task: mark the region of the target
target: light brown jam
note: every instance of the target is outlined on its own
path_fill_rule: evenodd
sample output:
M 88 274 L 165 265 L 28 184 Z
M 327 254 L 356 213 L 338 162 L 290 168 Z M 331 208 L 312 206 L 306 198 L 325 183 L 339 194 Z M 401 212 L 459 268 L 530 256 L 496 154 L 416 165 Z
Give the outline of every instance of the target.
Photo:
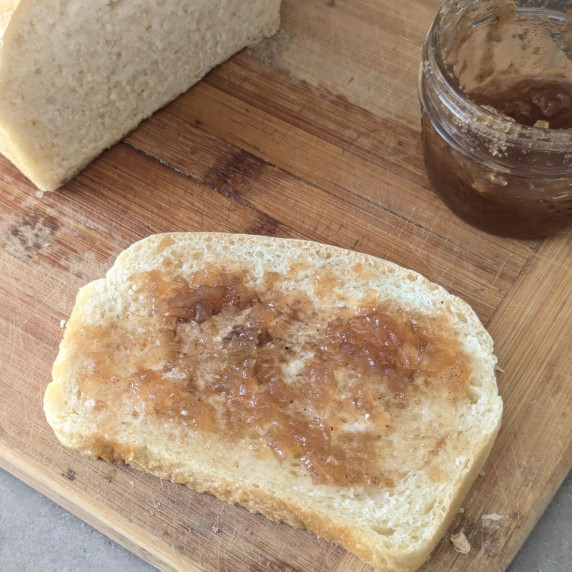
M 444 138 L 431 122 L 427 114 L 422 113 L 422 122 L 424 157 L 427 173 L 433 189 L 453 212 L 467 223 L 479 229 L 495 235 L 524 239 L 548 236 L 572 223 L 572 178 L 570 174 L 558 176 L 543 176 L 539 172 L 535 178 L 528 173 L 516 171 L 512 172 L 479 161 Z M 536 159 L 532 150 L 528 155 L 531 163 Z
M 233 443 L 245 439 L 270 452 L 278 461 L 303 467 L 317 483 L 390 487 L 400 475 L 391 468 L 396 449 L 411 450 L 411 468 L 428 463 L 447 443 L 443 428 L 425 427 L 420 416 L 426 398 L 437 401 L 448 423 L 454 423 L 454 411 L 470 399 L 468 359 L 451 337 L 444 320 L 415 316 L 386 304 L 339 309 L 324 321 L 307 294 L 280 291 L 280 277 L 270 274 L 260 289 L 249 288 L 247 275 L 229 274 L 209 266 L 191 277 L 168 280 L 158 270 L 133 276 L 135 305 L 124 321 L 107 328 L 84 326 L 72 341 L 81 353 L 86 353 L 80 390 L 105 415 L 111 413 L 127 392 L 135 402 L 133 418 L 158 416 L 168 422 L 182 423 L 191 430 L 220 434 Z M 411 435 L 398 432 L 400 416 L 418 410 L 418 426 L 408 425 Z M 421 456 L 411 448 L 425 439 Z
M 477 228 L 498 235 L 519 238 L 535 238 L 549 235 L 572 222 L 572 170 L 564 176 L 541 175 L 540 170 L 532 175 L 522 169 L 513 171 L 482 161 L 476 161 L 472 155 L 452 144 L 437 131 L 424 113 L 422 120 L 425 161 L 432 186 L 449 208 L 464 220 Z M 548 81 L 526 79 L 507 86 L 489 87 L 468 95 L 475 103 L 523 125 L 551 129 L 572 129 L 572 83 L 565 81 Z M 522 162 L 522 149 L 499 145 L 504 161 Z M 530 148 L 524 159 L 534 169 L 535 161 L 542 165 L 551 159 L 541 158 L 541 154 Z
M 530 126 L 539 126 L 550 129 L 572 129 L 572 81 L 562 81 L 527 78 L 515 82 L 511 85 L 503 86 L 496 85 L 485 90 L 470 92 L 469 97 L 479 105 L 492 107 L 497 113 L 510 117 L 520 124 Z

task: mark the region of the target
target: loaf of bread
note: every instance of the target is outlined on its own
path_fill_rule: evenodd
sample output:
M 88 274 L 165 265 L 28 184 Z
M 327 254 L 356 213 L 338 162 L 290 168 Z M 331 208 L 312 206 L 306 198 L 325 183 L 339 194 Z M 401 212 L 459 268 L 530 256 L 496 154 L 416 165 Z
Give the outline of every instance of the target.
M 0 11 L 0 152 L 10 160 L 41 190 L 53 190 L 75 175 L 105 149 L 115 143 L 147 117 L 188 89 L 214 67 L 238 51 L 278 31 L 280 0 L 73 0 L 12 0 L 1 4 Z
M 468 304 L 416 273 L 374 257 L 308 241 L 215 233 L 174 233 L 150 236 L 122 252 L 106 276 L 81 288 L 65 332 L 43 403 L 47 419 L 61 443 L 84 454 L 137 467 L 165 479 L 184 484 L 297 527 L 303 527 L 350 550 L 378 570 L 415 570 L 426 560 L 460 506 L 492 447 L 501 420 L 502 402 L 497 390 L 492 340 Z

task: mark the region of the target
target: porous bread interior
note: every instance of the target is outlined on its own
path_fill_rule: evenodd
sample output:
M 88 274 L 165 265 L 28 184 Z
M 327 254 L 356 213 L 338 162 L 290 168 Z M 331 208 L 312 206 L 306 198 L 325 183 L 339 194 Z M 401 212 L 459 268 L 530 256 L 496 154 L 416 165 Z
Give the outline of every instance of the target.
M 188 89 L 210 70 L 241 49 L 275 33 L 278 28 L 280 0 L 136 0 L 63 0 L 21 0 L 0 5 L 0 113 L 0 151 L 42 190 L 52 190 L 73 176 L 102 151 L 116 142 L 144 119 Z
M 266 516 L 308 529 L 349 549 L 379 570 L 415 570 L 425 561 L 453 517 L 489 453 L 500 424 L 502 405 L 496 386 L 492 340 L 468 305 L 418 274 L 379 259 L 310 242 L 212 233 L 182 233 L 151 236 L 123 252 L 105 278 L 92 283 L 81 289 L 54 367 L 53 380 L 46 392 L 45 405 L 46 416 L 61 442 L 88 455 L 101 454 L 100 443 L 112 444 L 126 462 L 150 472 L 243 505 Z M 393 489 L 360 486 L 344 487 L 316 484 L 296 466 L 280 465 L 273 456 L 255 455 L 245 439 L 230 446 L 222 436 L 191 433 L 179 424 L 141 416 L 134 422 L 130 402 L 118 404 L 117 424 L 103 433 L 91 406 L 78 391 L 74 363 L 65 344 L 68 334 L 85 324 L 124 319 L 136 294 L 128 289 L 130 275 L 155 268 L 170 268 L 180 274 L 189 274 L 209 259 L 225 266 L 246 259 L 254 276 L 260 278 L 270 271 L 284 273 L 284 288 L 307 288 L 311 278 L 321 272 L 333 273 L 341 278 L 317 303 L 326 314 L 355 300 L 366 291 L 375 290 L 384 298 L 395 300 L 402 308 L 428 314 L 445 313 L 466 353 L 472 357 L 471 401 L 458 417 L 457 435 L 461 446 L 451 449 L 452 458 L 439 459 L 447 468 L 446 479 L 435 482 L 423 467 L 409 471 Z M 438 417 L 440 402 L 432 402 L 429 420 Z M 288 275 L 294 261 L 299 262 L 297 273 Z M 349 270 L 356 265 L 365 270 L 357 274 Z

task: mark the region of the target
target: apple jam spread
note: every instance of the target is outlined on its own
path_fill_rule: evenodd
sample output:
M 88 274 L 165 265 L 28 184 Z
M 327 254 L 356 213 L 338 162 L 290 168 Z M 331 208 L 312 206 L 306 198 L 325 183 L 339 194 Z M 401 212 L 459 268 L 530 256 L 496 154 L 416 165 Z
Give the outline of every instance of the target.
M 149 419 L 183 425 L 188 431 L 219 435 L 233 443 L 245 440 L 257 455 L 269 455 L 324 484 L 391 487 L 405 472 L 429 465 L 434 479 L 441 479 L 438 454 L 453 445 L 458 411 L 471 400 L 469 359 L 454 339 L 444 318 L 416 315 L 377 300 L 377 293 L 369 290 L 354 306 L 329 306 L 322 300 L 314 301 L 308 292 L 281 289 L 281 276 L 270 272 L 257 287 L 247 273 L 229 272 L 208 265 L 190 277 L 170 279 L 157 270 L 132 275 L 129 308 L 124 318 L 109 325 L 84 325 L 70 342 L 88 356 L 83 360 L 79 390 L 103 416 L 113 416 L 122 401 L 129 404 L 133 424 Z

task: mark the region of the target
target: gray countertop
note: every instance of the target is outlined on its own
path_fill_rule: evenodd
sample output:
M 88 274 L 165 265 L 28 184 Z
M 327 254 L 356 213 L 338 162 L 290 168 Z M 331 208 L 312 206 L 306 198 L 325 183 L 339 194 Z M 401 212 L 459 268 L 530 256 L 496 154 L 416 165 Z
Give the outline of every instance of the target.
M 109 572 L 152 572 L 154 568 L 100 533 L 7 472 L 0 469 L 0 572 L 87 572 L 95 570 Z M 570 572 L 572 568 L 572 475 L 570 473 L 526 543 L 509 568 L 509 572 Z

